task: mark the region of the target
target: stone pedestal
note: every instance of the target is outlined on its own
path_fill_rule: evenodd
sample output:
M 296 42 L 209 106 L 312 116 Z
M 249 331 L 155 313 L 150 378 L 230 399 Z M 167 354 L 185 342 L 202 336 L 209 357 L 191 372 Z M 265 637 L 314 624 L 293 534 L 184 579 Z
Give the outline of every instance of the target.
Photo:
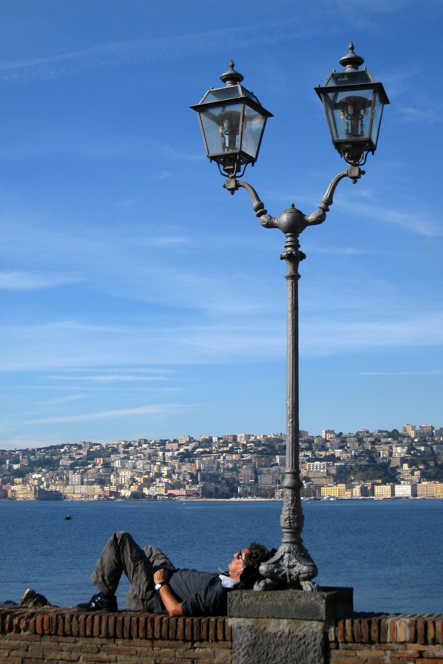
M 310 593 L 298 590 L 288 590 L 263 592 L 251 591 L 236 591 L 228 594 L 228 617 L 232 630 L 233 652 L 233 664 L 325 664 L 325 643 L 327 630 L 332 622 L 353 615 L 353 588 L 322 588 L 318 592 Z

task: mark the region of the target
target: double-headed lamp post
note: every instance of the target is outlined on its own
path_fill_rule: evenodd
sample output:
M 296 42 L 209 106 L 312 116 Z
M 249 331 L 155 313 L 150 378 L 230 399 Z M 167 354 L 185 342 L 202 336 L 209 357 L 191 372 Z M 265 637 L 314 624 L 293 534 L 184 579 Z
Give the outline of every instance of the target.
M 304 521 L 300 493 L 301 485 L 299 463 L 299 382 L 298 297 L 299 263 L 307 257 L 300 251 L 299 236 L 307 227 L 320 224 L 325 220 L 337 185 L 346 176 L 355 183 L 364 173 L 360 167 L 365 163 L 368 153 L 376 150 L 383 106 L 389 102 L 382 84 L 375 81 L 367 69 L 358 70 L 364 59 L 354 53 L 354 47 L 351 42 L 348 54 L 339 60 L 345 71 L 331 73 L 323 86 L 315 89 L 323 103 L 333 144 L 350 167 L 332 180 L 316 211 L 306 216 L 292 205 L 277 218 L 270 216 L 252 186 L 238 179 L 243 176 L 246 166 L 256 162 L 267 119 L 273 115 L 261 106 L 256 96 L 242 86 L 243 75 L 235 71 L 232 60 L 229 70 L 220 77 L 225 87 L 208 90 L 199 104 L 190 107 L 198 112 L 208 159 L 217 163 L 221 174 L 227 177 L 224 187 L 232 194 L 242 186 L 250 194 L 256 215 L 264 228 L 279 228 L 287 236 L 284 250 L 280 257 L 287 263 L 287 382 L 286 415 L 286 464 L 283 488 L 283 507 L 281 516 L 282 542 L 276 554 L 259 568 L 264 579 L 259 589 L 278 587 L 299 588 L 308 591 L 316 590 L 317 584 L 311 580 L 317 575 L 317 568 L 304 545 L 301 535 Z

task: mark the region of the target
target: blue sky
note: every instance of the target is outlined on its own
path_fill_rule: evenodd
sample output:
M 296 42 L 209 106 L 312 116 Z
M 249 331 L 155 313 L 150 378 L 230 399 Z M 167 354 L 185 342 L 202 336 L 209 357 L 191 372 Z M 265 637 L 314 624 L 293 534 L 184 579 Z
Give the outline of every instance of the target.
M 331 144 L 323 110 L 314 90 L 338 64 L 352 40 L 374 78 L 383 82 L 391 104 L 385 108 L 377 153 L 369 156 L 364 178 L 355 185 L 346 179 L 340 183 L 328 219 L 300 236 L 307 258 L 300 266 L 300 426 L 315 435 L 326 427 L 346 432 L 364 428 L 400 428 L 404 423 L 443 425 L 442 408 L 442 182 L 443 96 L 439 72 L 443 6 L 439 0 L 388 0 L 349 4 L 343 0 L 314 0 L 310 2 L 245 0 L 234 7 L 209 0 L 148 2 L 144 0 L 15 0 L 0 6 L 0 448 L 29 447 L 85 440 L 104 442 L 126 439 L 285 431 L 286 284 L 282 233 L 260 227 L 244 189 L 230 197 L 216 166 L 206 160 L 196 114 L 190 109 L 211 86 L 218 87 L 231 57 L 245 84 L 271 112 L 257 163 L 245 173 L 272 215 L 277 216 L 292 203 L 308 215 L 316 209 L 331 179 L 346 166 Z

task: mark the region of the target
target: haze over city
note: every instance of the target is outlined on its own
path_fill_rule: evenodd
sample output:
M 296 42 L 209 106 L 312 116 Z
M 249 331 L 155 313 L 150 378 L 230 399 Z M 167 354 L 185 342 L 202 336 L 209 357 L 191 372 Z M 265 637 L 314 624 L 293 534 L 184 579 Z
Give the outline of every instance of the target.
M 0 6 L 0 401 L 0 450 L 57 444 L 249 433 L 285 430 L 286 284 L 282 232 L 261 228 L 245 190 L 229 196 L 217 168 L 206 159 L 196 114 L 191 109 L 228 68 L 232 57 L 244 83 L 275 116 L 268 121 L 257 165 L 247 168 L 244 179 L 254 185 L 270 214 L 277 216 L 292 203 L 308 215 L 316 209 L 331 179 L 347 166 L 332 146 L 324 113 L 313 87 L 322 84 L 352 43 L 376 81 L 382 81 L 390 101 L 384 112 L 377 152 L 369 157 L 360 182 L 341 181 L 326 222 L 301 234 L 301 248 L 308 257 L 300 265 L 300 427 L 315 436 L 328 428 L 350 433 L 362 428 L 391 430 L 407 423 L 442 425 L 442 215 L 440 202 L 443 93 L 437 75 L 443 7 L 437 0 L 388 0 L 350 6 L 342 1 L 314 0 L 301 8 L 288 0 L 247 0 L 234 8 L 211 2 L 84 0 L 17 0 Z

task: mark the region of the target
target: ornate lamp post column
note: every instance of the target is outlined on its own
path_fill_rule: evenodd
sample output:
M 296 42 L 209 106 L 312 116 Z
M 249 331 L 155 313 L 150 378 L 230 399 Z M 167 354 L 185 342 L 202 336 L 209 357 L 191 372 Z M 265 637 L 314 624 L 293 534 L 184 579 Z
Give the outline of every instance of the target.
M 287 265 L 287 376 L 286 415 L 286 461 L 283 504 L 281 517 L 282 541 L 277 553 L 259 568 L 264 579 L 258 589 L 267 589 L 276 587 L 301 588 L 307 591 L 316 590 L 317 584 L 311 580 L 317 575 L 317 568 L 303 544 L 302 535 L 304 519 L 300 495 L 301 485 L 299 463 L 299 382 L 298 297 L 299 263 L 307 257 L 300 250 L 299 236 L 307 227 L 320 224 L 324 221 L 329 210 L 337 184 L 347 176 L 355 183 L 364 173 L 360 167 L 366 160 L 368 152 L 374 153 L 377 143 L 383 108 L 389 102 L 381 83 L 376 83 L 368 71 L 358 69 L 364 60 L 355 54 L 351 42 L 348 54 L 339 61 L 345 68 L 344 72 L 332 72 L 323 87 L 315 88 L 324 105 L 333 144 L 350 167 L 332 180 L 316 211 L 306 216 L 292 205 L 277 218 L 270 216 L 253 187 L 240 179 L 247 165 L 256 161 L 267 119 L 273 115 L 261 106 L 256 97 L 241 85 L 243 76 L 234 70 L 234 64 L 231 60 L 229 71 L 220 77 L 226 87 L 209 90 L 199 104 L 190 107 L 197 111 L 208 157 L 217 162 L 220 172 L 228 177 L 223 186 L 232 194 L 242 187 L 250 194 L 255 213 L 264 228 L 278 228 L 285 234 L 286 240 L 281 258 Z

